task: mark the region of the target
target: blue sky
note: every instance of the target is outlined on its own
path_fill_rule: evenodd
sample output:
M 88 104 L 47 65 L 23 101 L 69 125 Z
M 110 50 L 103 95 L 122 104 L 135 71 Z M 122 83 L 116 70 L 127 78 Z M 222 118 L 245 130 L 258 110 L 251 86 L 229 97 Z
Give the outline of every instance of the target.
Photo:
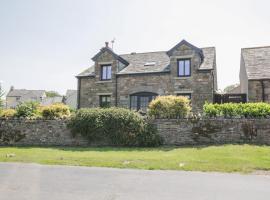
M 114 51 L 118 53 L 142 52 L 168 50 L 181 40 L 185 39 L 196 46 L 200 47 L 215 46 L 217 54 L 218 80 L 219 88 L 223 88 L 228 85 L 239 82 L 240 49 L 244 47 L 263 46 L 270 45 L 270 14 L 269 10 L 270 2 L 266 0 L 242 0 L 236 1 L 228 0 L 224 1 L 206 0 L 202 1 L 196 0 L 183 1 L 179 0 L 114 0 L 108 1 L 100 0 L 0 0 L 0 80 L 7 92 L 12 84 L 17 88 L 55 90 L 63 94 L 68 89 L 76 89 L 75 75 L 91 65 L 91 58 L 103 46 L 105 41 L 109 41 L 116 37 Z

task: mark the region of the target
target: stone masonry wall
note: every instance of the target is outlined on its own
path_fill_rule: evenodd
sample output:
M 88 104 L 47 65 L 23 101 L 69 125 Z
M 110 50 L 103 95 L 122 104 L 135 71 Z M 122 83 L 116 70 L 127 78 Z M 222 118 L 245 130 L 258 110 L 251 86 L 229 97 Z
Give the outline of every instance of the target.
M 86 140 L 81 137 L 73 137 L 70 131 L 67 127 L 67 121 L 63 120 L 23 120 L 25 119 L 17 120 L 8 120 L 0 119 L 0 145 L 32 145 L 49 146 L 53 145 L 58 146 L 56 145 L 63 146 L 84 146 L 88 144 L 87 140 Z
M 159 119 L 151 121 L 157 128 L 159 133 L 164 139 L 164 145 L 193 145 L 216 144 L 228 144 L 240 143 L 263 144 L 270 145 L 270 119 L 203 119 L 199 120 L 183 119 Z M 67 121 L 63 120 L 4 120 L 0 119 L 0 145 L 28 145 L 33 146 L 37 145 L 42 146 L 87 146 L 108 145 L 108 143 L 104 142 L 90 144 L 86 139 L 78 136 L 74 138 L 67 127 Z
M 264 101 L 270 103 L 270 80 L 260 80 L 261 81 L 255 80 L 249 80 L 248 83 L 248 98 L 250 102 L 262 102 L 263 100 L 263 94 L 262 81 L 263 81 L 264 87 Z
M 270 119 L 204 119 L 200 120 L 182 119 L 161 119 L 153 121 L 153 123 L 157 128 L 159 133 L 164 139 L 164 145 L 194 145 L 211 144 L 242 143 L 261 144 L 265 144 L 270 145 Z

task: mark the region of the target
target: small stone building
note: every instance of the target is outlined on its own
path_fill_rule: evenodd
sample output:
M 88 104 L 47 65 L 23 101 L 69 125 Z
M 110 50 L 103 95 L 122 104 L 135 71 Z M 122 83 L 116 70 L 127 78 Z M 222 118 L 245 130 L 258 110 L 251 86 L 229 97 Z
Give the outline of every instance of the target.
M 21 103 L 32 101 L 38 102 L 40 103 L 46 98 L 46 94 L 45 90 L 32 90 L 20 89 L 16 89 L 12 86 L 7 94 L 6 99 L 6 108 L 14 108 Z
M 183 40 L 168 51 L 162 51 L 143 53 L 134 53 L 119 55 L 114 52 L 107 44 L 92 58 L 94 65 L 77 75 L 78 83 L 78 108 L 113 106 L 118 106 L 128 108 L 135 110 L 141 110 L 145 111 L 150 101 L 158 95 L 179 95 L 186 96 L 191 99 L 191 104 L 195 113 L 201 111 L 204 103 L 213 101 L 214 92 L 217 88 L 216 57 L 215 47 L 199 48 Z
M 241 51 L 240 79 L 241 93 L 246 93 L 249 102 L 266 102 L 270 103 L 270 46 L 266 47 L 244 48 Z

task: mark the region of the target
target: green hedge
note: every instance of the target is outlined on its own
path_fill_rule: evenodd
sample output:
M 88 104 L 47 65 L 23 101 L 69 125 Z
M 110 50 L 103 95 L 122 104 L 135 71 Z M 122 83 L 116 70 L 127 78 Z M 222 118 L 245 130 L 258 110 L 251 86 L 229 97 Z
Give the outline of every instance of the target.
M 266 103 L 234 103 L 216 104 L 212 104 L 206 103 L 203 108 L 204 111 L 204 115 L 208 117 L 216 117 L 220 116 L 225 117 L 236 117 L 255 118 L 265 118 L 270 117 L 270 104 Z
M 186 117 L 189 113 L 191 109 L 190 102 L 188 98 L 181 96 L 174 96 L 171 95 L 167 96 L 159 96 L 152 101 L 150 103 L 148 112 L 149 116 L 152 116 L 158 118 L 169 118 Z
M 90 109 L 82 109 L 78 110 L 74 116 L 72 116 L 68 126 L 71 130 L 74 135 L 79 134 L 85 137 L 90 141 L 100 141 L 98 140 L 107 141 L 113 145 L 126 146 L 156 146 L 162 144 L 161 138 L 157 134 L 156 129 L 152 126 L 144 121 L 143 117 L 137 113 L 123 108 L 94 108 Z

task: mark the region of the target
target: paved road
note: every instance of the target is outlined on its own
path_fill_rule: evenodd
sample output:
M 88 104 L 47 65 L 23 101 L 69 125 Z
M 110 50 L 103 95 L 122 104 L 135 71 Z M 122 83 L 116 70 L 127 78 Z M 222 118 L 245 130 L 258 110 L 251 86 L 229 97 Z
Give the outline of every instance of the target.
M 22 164 L 0 163 L 0 200 L 84 200 L 164 200 L 178 199 L 185 200 L 252 200 L 270 199 L 270 176 L 264 176 L 212 173 L 189 172 L 173 171 L 155 171 L 114 169 L 106 168 L 70 167 L 54 166 L 45 166 L 34 164 Z

